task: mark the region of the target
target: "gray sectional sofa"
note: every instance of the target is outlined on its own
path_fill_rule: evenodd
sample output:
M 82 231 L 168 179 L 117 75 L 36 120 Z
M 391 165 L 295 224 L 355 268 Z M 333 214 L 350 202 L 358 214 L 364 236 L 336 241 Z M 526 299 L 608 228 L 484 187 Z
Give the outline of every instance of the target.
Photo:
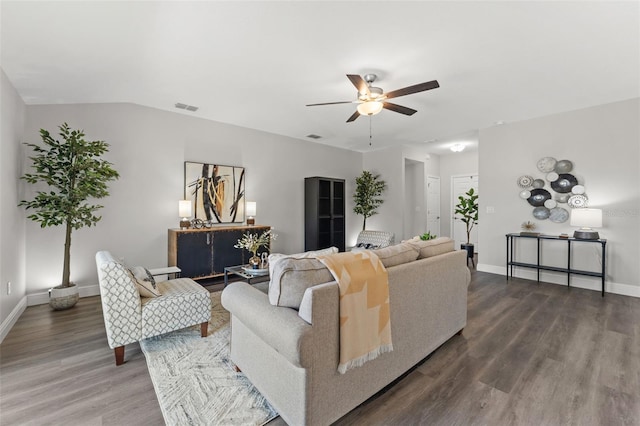
M 265 291 L 242 282 L 234 283 L 223 290 L 222 304 L 231 314 L 232 333 L 231 342 L 231 359 L 290 425 L 328 425 L 346 414 L 400 376 L 465 327 L 467 315 L 467 288 L 470 280 L 465 251 L 454 251 L 452 240 L 438 239 L 427 244 L 415 240 L 376 250 L 388 272 L 392 337 L 394 350 L 343 374 L 338 374 L 339 344 L 339 290 L 336 281 L 317 283 L 312 281 L 324 278 L 317 259 L 282 258 L 273 268 L 269 292 L 276 288 L 283 295 L 290 286 L 307 286 L 301 294 L 298 287 L 294 293 L 303 295 L 298 307 L 273 305 Z

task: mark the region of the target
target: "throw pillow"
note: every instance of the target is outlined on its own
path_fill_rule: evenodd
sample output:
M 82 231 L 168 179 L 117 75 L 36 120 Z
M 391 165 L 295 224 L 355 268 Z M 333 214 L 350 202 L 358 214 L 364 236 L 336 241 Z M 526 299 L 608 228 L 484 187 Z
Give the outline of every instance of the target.
M 137 266 L 130 269 L 130 273 L 131 273 L 135 282 L 141 297 L 155 297 L 162 296 L 158 289 L 155 280 L 147 268 Z
M 338 252 L 338 247 L 329 247 L 329 248 L 293 254 L 286 254 L 276 253 L 270 254 L 268 258 L 270 279 L 274 278 L 273 277 L 273 273 L 274 269 L 279 261 L 286 258 L 294 258 L 298 259 L 307 258 L 314 258 L 325 255 L 336 253 Z
M 374 250 L 375 254 L 379 257 L 381 261 L 386 268 L 417 260 L 419 253 L 418 249 L 414 248 L 410 243 L 401 243 L 399 244 L 393 245 Z
M 299 309 L 302 299 L 307 288 L 324 283 L 334 281 L 333 277 L 327 268 L 319 260 L 312 258 L 297 258 L 285 257 L 277 262 L 275 265 L 271 265 L 273 271 L 273 275 L 269 285 L 269 300 L 272 305 L 290 307 L 295 309 Z
M 406 242 L 419 250 L 419 254 L 418 259 L 426 258 L 449 252 L 454 251 L 454 240 L 448 237 L 441 237 L 434 239 L 425 241 L 418 239 L 413 239 Z

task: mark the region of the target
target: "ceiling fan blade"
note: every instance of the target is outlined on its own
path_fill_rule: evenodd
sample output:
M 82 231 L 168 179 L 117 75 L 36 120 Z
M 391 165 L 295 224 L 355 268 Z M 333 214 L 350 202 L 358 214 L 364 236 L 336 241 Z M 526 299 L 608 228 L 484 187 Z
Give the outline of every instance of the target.
M 355 111 L 354 114 L 351 115 L 346 122 L 348 123 L 351 122 L 355 121 L 360 115 L 361 114 L 357 111 Z
M 387 102 L 383 102 L 383 108 L 399 113 L 410 116 L 416 113 L 418 111 L 413 109 L 395 104 Z
M 327 105 L 344 104 L 353 103 L 356 101 L 340 101 L 336 102 L 318 103 L 312 104 L 308 104 L 305 106 L 316 106 Z
M 416 85 L 410 86 L 389 92 L 385 94 L 386 98 L 388 99 L 407 95 L 433 89 L 440 87 L 437 80 L 433 80 L 433 81 L 422 83 Z
M 368 85 L 364 79 L 359 75 L 351 75 L 347 74 L 347 76 L 352 83 L 357 89 L 360 94 L 365 94 L 369 95 L 369 89 Z

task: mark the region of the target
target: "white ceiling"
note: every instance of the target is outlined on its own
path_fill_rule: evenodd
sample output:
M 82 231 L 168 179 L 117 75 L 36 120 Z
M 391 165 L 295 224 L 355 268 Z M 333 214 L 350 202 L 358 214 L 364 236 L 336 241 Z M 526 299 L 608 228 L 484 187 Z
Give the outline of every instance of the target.
M 321 143 L 361 151 L 369 150 L 369 127 L 371 123 L 373 148 L 402 144 L 430 146 L 436 154 L 458 139 L 473 141 L 478 129 L 489 127 L 500 121 L 511 122 L 640 96 L 640 2 L 618 2 L 395 2 L 262 1 L 258 2 L 161 2 L 151 1 L 15 2 L 1 1 L 1 66 L 27 104 L 130 102 L 306 140 L 308 134 L 322 135 Z M 377 85 L 387 91 L 435 79 L 439 81 L 441 88 L 395 99 L 395 103 L 419 110 L 411 117 L 385 110 L 371 119 L 363 116 L 351 124 L 344 123 L 356 108 L 353 104 L 311 107 L 304 104 L 356 99 L 356 91 L 344 74 L 377 73 Z M 194 114 L 173 108 L 176 101 L 201 108 Z

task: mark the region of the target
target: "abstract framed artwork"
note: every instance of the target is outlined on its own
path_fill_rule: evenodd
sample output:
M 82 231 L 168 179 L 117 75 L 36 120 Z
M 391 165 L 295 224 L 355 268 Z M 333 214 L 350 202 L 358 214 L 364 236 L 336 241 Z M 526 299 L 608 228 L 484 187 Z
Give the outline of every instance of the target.
M 191 201 L 194 218 L 211 223 L 243 223 L 245 218 L 244 204 L 245 184 L 245 169 L 241 167 L 193 162 L 185 161 L 185 199 Z

